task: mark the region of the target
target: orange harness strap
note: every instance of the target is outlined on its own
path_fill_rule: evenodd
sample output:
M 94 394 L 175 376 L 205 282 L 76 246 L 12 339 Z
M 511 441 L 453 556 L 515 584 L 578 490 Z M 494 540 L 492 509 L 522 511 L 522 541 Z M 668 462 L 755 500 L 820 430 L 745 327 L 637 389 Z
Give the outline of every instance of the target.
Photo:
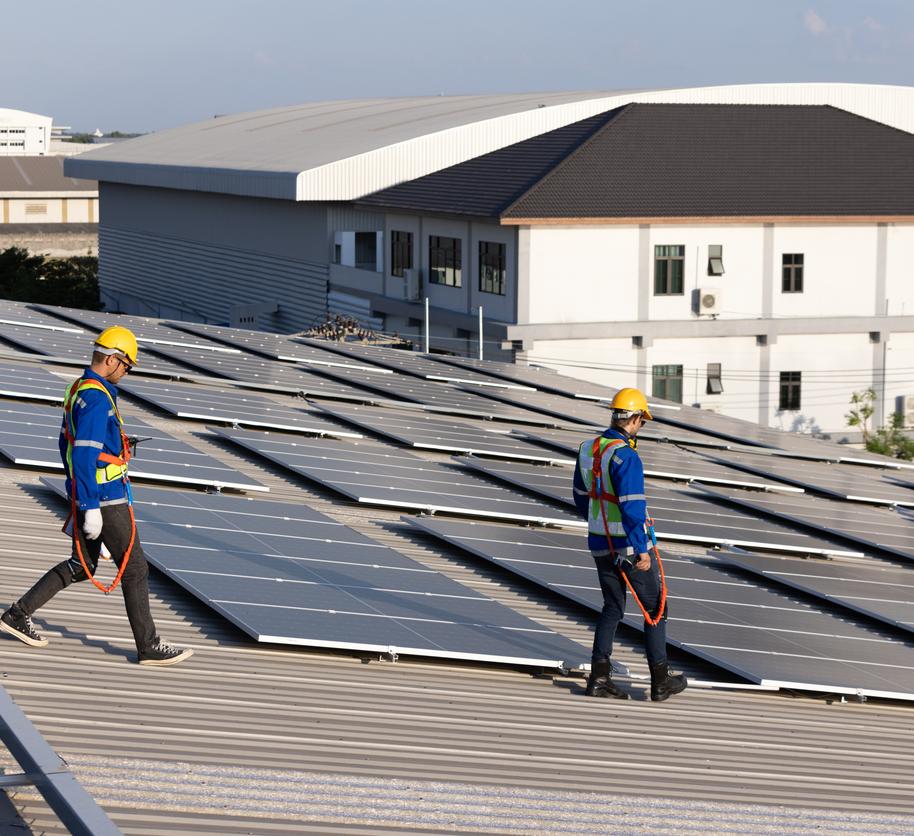
M 71 487 L 71 502 L 70 515 L 64 526 L 65 531 L 68 523 L 72 519 L 72 536 L 74 548 L 84 572 L 92 584 L 107 595 L 118 587 L 128 563 L 136 538 L 136 525 L 126 473 L 121 477 L 125 487 L 125 493 L 128 499 L 128 509 L 131 521 L 131 536 L 121 564 L 115 577 L 111 584 L 107 586 L 98 581 L 89 568 L 81 547 L 77 524 L 78 514 L 78 505 L 76 493 L 76 479 L 71 471 L 70 475 Z M 109 394 L 103 385 L 92 379 L 79 378 L 70 389 L 70 396 L 64 401 L 64 430 L 68 446 L 72 451 L 75 439 L 70 428 L 72 405 L 83 383 L 89 384 L 93 388 L 101 389 L 110 398 Z M 97 460 L 109 464 L 124 466 L 130 461 L 130 448 L 116 404 L 112 404 L 119 424 L 122 446 L 122 456 L 116 456 L 102 452 L 98 454 Z
M 598 500 L 605 533 L 613 561 L 615 564 L 616 554 L 609 528 L 604 501 L 619 505 L 619 497 L 604 490 L 602 476 L 602 457 L 605 450 L 600 448 L 600 436 L 593 441 L 592 456 L 593 463 L 591 485 L 589 494 L 590 498 Z M 643 604 L 630 581 L 626 572 L 619 567 L 619 572 L 642 614 L 645 622 L 650 626 L 656 626 L 662 618 L 666 607 L 667 590 L 663 565 L 656 541 L 652 536 L 652 549 L 658 564 L 661 585 L 659 605 L 656 616 L 651 616 Z M 653 520 L 649 517 L 649 524 L 653 531 Z

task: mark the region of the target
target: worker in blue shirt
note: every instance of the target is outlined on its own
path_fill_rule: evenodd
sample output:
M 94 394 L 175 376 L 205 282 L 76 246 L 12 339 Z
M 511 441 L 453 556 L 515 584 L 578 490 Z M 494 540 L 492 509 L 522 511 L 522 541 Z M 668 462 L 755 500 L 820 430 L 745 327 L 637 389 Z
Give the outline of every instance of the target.
M 89 579 L 108 592 L 93 576 L 104 544 L 118 567 L 128 619 L 134 636 L 140 665 L 171 665 L 190 657 L 193 650 L 174 647 L 158 637 L 150 610 L 148 588 L 148 565 L 136 532 L 128 475 L 130 449 L 117 404 L 117 384 L 137 362 L 137 342 L 133 333 L 120 325 L 103 330 L 94 344 L 91 364 L 66 392 L 59 447 L 73 512 L 68 523 L 73 539 L 72 557 L 49 570 L 28 592 L 0 616 L 0 630 L 33 647 L 45 647 L 49 642 L 36 631 L 30 617 L 60 591 L 78 581 Z
M 588 521 L 588 546 L 595 561 L 604 603 L 595 631 L 591 668 L 586 691 L 587 696 L 627 699 L 629 695 L 611 680 L 611 657 L 616 629 L 625 612 L 628 582 L 644 613 L 645 651 L 651 674 L 651 700 L 660 701 L 684 690 L 687 684 L 685 676 L 669 672 L 666 651 L 666 618 L 665 593 L 658 560 L 652 560 L 648 541 L 647 514 L 643 465 L 636 449 L 636 435 L 645 422 L 652 419 L 645 396 L 638 389 L 626 388 L 617 392 L 610 406 L 612 414 L 610 427 L 599 436 L 583 443 L 580 448 L 574 476 L 573 495 L 578 514 Z

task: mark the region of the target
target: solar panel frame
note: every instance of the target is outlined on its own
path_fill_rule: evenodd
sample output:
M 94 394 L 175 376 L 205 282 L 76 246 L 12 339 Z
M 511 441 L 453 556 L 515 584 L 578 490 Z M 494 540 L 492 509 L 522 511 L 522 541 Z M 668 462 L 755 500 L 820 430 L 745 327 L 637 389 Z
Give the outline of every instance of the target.
M 143 437 L 130 464 L 130 478 L 134 479 L 250 491 L 267 492 L 269 488 L 183 442 L 137 418 L 129 418 L 125 423 L 125 431 Z M 61 409 L 16 402 L 0 403 L 0 452 L 15 465 L 63 470 L 58 447 L 61 423 Z
M 904 509 L 844 502 L 808 494 L 795 497 L 746 491 L 725 491 L 708 486 L 695 486 L 697 490 L 733 505 L 741 506 L 768 517 L 774 517 L 802 527 L 817 530 L 836 538 L 859 545 L 871 552 L 883 553 L 909 561 L 914 561 L 914 521 L 901 513 Z
M 384 436 L 408 447 L 446 452 L 452 452 L 519 460 L 550 463 L 568 462 L 568 458 L 512 435 L 509 429 L 497 430 L 477 422 L 470 422 L 418 411 L 406 411 L 390 408 L 363 406 L 330 406 L 321 403 L 319 409 L 332 417 Z
M 914 700 L 914 669 L 899 663 L 908 651 L 902 642 L 875 629 L 814 608 L 789 593 L 772 590 L 729 573 L 723 565 L 680 555 L 665 556 L 671 607 L 667 643 L 760 685 L 803 690 Z M 584 538 L 555 530 L 533 530 L 494 524 L 420 517 L 402 519 L 423 532 L 494 564 L 597 613 L 603 606 L 596 570 Z M 633 629 L 644 630 L 641 616 L 626 612 L 623 622 Z M 725 586 L 740 590 L 739 601 L 721 598 Z M 829 673 L 818 679 L 809 674 L 816 662 Z M 766 624 L 765 645 L 759 646 L 760 623 Z M 783 667 L 772 672 L 773 658 Z M 721 635 L 722 627 L 727 632 L 724 644 Z
M 914 581 L 909 570 L 884 564 L 874 559 L 868 565 L 844 560 L 803 560 L 723 551 L 715 556 L 724 563 L 853 611 L 907 632 L 914 633 Z M 848 594 L 850 584 L 860 585 L 862 594 Z M 904 596 L 902 601 L 888 596 Z
M 827 538 L 816 539 L 787 525 L 766 521 L 757 515 L 743 513 L 735 514 L 723 505 L 707 500 L 703 494 L 686 485 L 674 487 L 649 477 L 645 480 L 649 511 L 654 518 L 657 538 L 665 541 L 738 546 L 744 548 L 782 551 L 804 554 L 830 554 L 858 557 L 863 555 Z M 571 469 L 467 458 L 454 459 L 465 467 L 573 508 Z
M 879 471 L 854 465 L 808 461 L 799 466 L 784 458 L 728 451 L 725 456 L 707 451 L 701 451 L 702 456 L 737 469 L 756 474 L 765 475 L 785 483 L 795 485 L 810 492 L 831 496 L 851 502 L 877 504 L 914 506 L 914 492 L 873 476 Z
M 145 554 L 153 565 L 257 641 L 281 644 L 439 658 L 562 669 L 581 667 L 589 656 L 589 650 L 476 591 L 304 505 L 143 487 L 136 489 L 134 508 Z M 59 496 L 65 497 L 62 480 L 41 480 Z M 297 620 L 296 629 L 280 631 L 281 626 Z
M 68 383 L 65 379 L 52 373 L 38 364 L 32 363 L 12 363 L 0 361 L 0 396 L 10 398 L 39 401 L 62 404 Z
M 550 509 L 544 504 L 456 468 L 419 458 L 405 451 L 367 439 L 357 441 L 305 438 L 276 433 L 261 433 L 213 428 L 213 432 L 293 473 L 318 483 L 356 502 L 383 507 L 495 519 L 505 519 L 525 523 L 564 525 L 579 527 L 584 524 L 566 511 Z
M 265 428 L 293 432 L 349 438 L 362 438 L 362 434 L 322 419 L 315 411 L 304 406 L 296 407 L 280 404 L 276 401 L 243 391 L 193 384 L 152 384 L 127 381 L 119 385 L 120 390 L 129 396 L 160 409 L 177 418 L 208 422 L 219 422 L 240 426 Z

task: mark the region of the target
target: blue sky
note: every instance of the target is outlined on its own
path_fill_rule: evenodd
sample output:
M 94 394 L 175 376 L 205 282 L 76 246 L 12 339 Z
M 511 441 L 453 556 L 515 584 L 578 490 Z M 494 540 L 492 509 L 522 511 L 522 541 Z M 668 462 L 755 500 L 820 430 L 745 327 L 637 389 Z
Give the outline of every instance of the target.
M 580 0 L 449 0 L 256 0 L 163 0 L 153 3 L 130 0 L 45 0 L 29 3 L 7 0 L 2 4 L 3 47 L 0 51 L 0 105 L 53 115 L 55 122 L 81 129 L 149 131 L 229 113 L 308 101 L 343 98 L 526 91 L 601 90 L 775 81 L 846 81 L 914 85 L 914 0 L 767 0 Z

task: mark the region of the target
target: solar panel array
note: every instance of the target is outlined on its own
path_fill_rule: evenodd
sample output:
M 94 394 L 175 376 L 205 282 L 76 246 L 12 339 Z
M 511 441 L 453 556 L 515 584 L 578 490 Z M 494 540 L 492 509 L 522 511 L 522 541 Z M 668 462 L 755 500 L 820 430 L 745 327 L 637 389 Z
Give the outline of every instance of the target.
M 721 565 L 670 553 L 665 559 L 670 614 L 668 642 L 760 685 L 910 699 L 914 698 L 914 667 L 897 663 L 909 652 L 902 640 L 814 607 L 788 593 L 776 591 L 728 573 Z M 581 537 L 565 532 L 529 529 L 492 524 L 421 517 L 407 520 L 415 527 L 597 612 L 604 606 L 595 565 Z M 642 618 L 627 613 L 624 623 L 641 630 Z
M 594 570 L 571 496 L 571 471 L 579 443 L 606 427 L 612 390 L 545 370 L 426 355 L 369 345 L 327 344 L 306 338 L 137 318 L 119 319 L 140 336 L 143 368 L 198 383 L 158 383 L 128 378 L 124 391 L 176 418 L 233 425 L 210 432 L 329 491 L 363 504 L 440 515 L 415 521 L 443 542 L 468 550 L 594 610 L 602 606 Z M 910 629 L 910 597 L 900 569 L 883 561 L 914 560 L 914 516 L 874 504 L 914 506 L 910 465 L 688 407 L 658 402 L 640 437 L 651 512 L 664 547 L 687 542 L 767 552 L 749 555 L 729 552 L 718 561 L 670 555 L 667 574 L 675 584 L 671 629 L 677 646 L 752 681 L 800 688 L 914 698 L 897 631 Z M 414 589 L 395 585 L 406 568 L 354 559 L 353 571 L 336 566 L 341 551 L 362 536 L 346 532 L 344 541 L 318 536 L 332 521 L 316 521 L 305 507 L 291 514 L 265 500 L 239 501 L 260 508 L 210 526 L 195 540 L 186 539 L 187 521 L 201 516 L 199 493 L 185 493 L 171 502 L 173 518 L 148 521 L 159 538 L 166 572 L 252 634 L 271 637 L 263 625 L 251 627 L 258 613 L 284 629 L 282 641 L 303 638 L 321 646 L 413 648 L 402 652 L 552 665 L 570 655 L 542 649 L 543 627 L 519 628 L 541 650 L 495 649 L 507 630 L 471 592 L 467 608 L 437 609 L 447 598 L 429 574 Z M 27 349 L 85 364 L 94 330 L 113 321 L 106 314 L 49 309 L 39 312 L 11 303 L 0 315 L 0 338 Z M 256 491 L 264 486 L 142 422 L 130 420 L 131 431 L 153 439 L 141 442 L 131 473 L 145 478 Z M 58 468 L 59 409 L 0 401 L 0 451 L 16 463 Z M 59 401 L 67 381 L 29 363 L 0 367 L 0 396 Z M 334 554 L 280 555 L 257 549 L 254 542 L 273 543 L 290 524 L 319 527 L 301 542 L 322 543 Z M 450 632 L 408 612 L 420 600 L 467 640 L 456 650 L 443 638 Z M 326 559 L 335 575 L 282 574 L 292 558 L 312 570 Z M 514 533 L 476 539 L 459 533 L 468 527 Z M 391 624 L 392 635 L 371 643 L 371 624 Z M 302 395 L 321 404 L 266 397 L 265 393 Z M 575 544 L 570 556 L 540 538 Z M 77 334 L 60 316 L 89 328 Z M 797 555 L 830 556 L 831 560 L 796 560 Z M 248 529 L 234 523 L 241 519 L 259 521 Z M 822 576 L 821 566 L 844 574 Z M 402 447 L 426 451 L 420 458 Z
M 253 491 L 268 491 L 266 487 L 235 469 L 223 464 L 211 456 L 136 418 L 127 418 L 125 428 L 129 435 L 141 439 L 137 446 L 135 456 L 130 465 L 131 478 Z M 0 453 L 16 465 L 62 470 L 58 444 L 61 426 L 61 409 L 18 402 L 0 402 Z
M 550 508 L 543 503 L 498 486 L 452 466 L 419 458 L 411 454 L 367 439 L 359 441 L 303 438 L 285 434 L 216 429 L 221 436 L 292 472 L 321 484 L 360 503 L 436 513 L 452 513 L 524 522 L 534 522 L 580 526 L 581 522 L 570 512 Z
M 218 422 L 248 427 L 256 427 L 339 437 L 360 438 L 361 434 L 322 418 L 316 411 L 302 406 L 283 405 L 274 400 L 237 389 L 230 389 L 191 384 L 150 383 L 142 381 L 132 381 L 120 384 L 120 389 L 127 394 L 163 410 L 176 417 L 211 422 Z
M 397 655 L 404 654 L 551 667 L 580 667 L 590 651 L 489 598 L 304 505 L 142 487 L 135 491 L 135 512 L 145 554 L 152 564 L 258 641 L 356 650 Z M 62 481 L 46 481 L 58 494 L 63 495 Z
M 384 436 L 404 445 L 422 449 L 470 454 L 545 463 L 561 463 L 567 461 L 567 457 L 512 435 L 509 430 L 497 430 L 498 425 L 490 426 L 491 421 L 480 427 L 480 422 L 461 421 L 457 419 L 423 412 L 364 406 L 323 404 L 321 408 L 322 412 L 371 432 Z
M 866 563 L 842 560 L 799 560 L 766 555 L 725 552 L 720 555 L 720 560 L 730 565 L 842 606 L 906 631 L 914 633 L 914 579 L 909 569 L 897 567 L 873 560 Z

